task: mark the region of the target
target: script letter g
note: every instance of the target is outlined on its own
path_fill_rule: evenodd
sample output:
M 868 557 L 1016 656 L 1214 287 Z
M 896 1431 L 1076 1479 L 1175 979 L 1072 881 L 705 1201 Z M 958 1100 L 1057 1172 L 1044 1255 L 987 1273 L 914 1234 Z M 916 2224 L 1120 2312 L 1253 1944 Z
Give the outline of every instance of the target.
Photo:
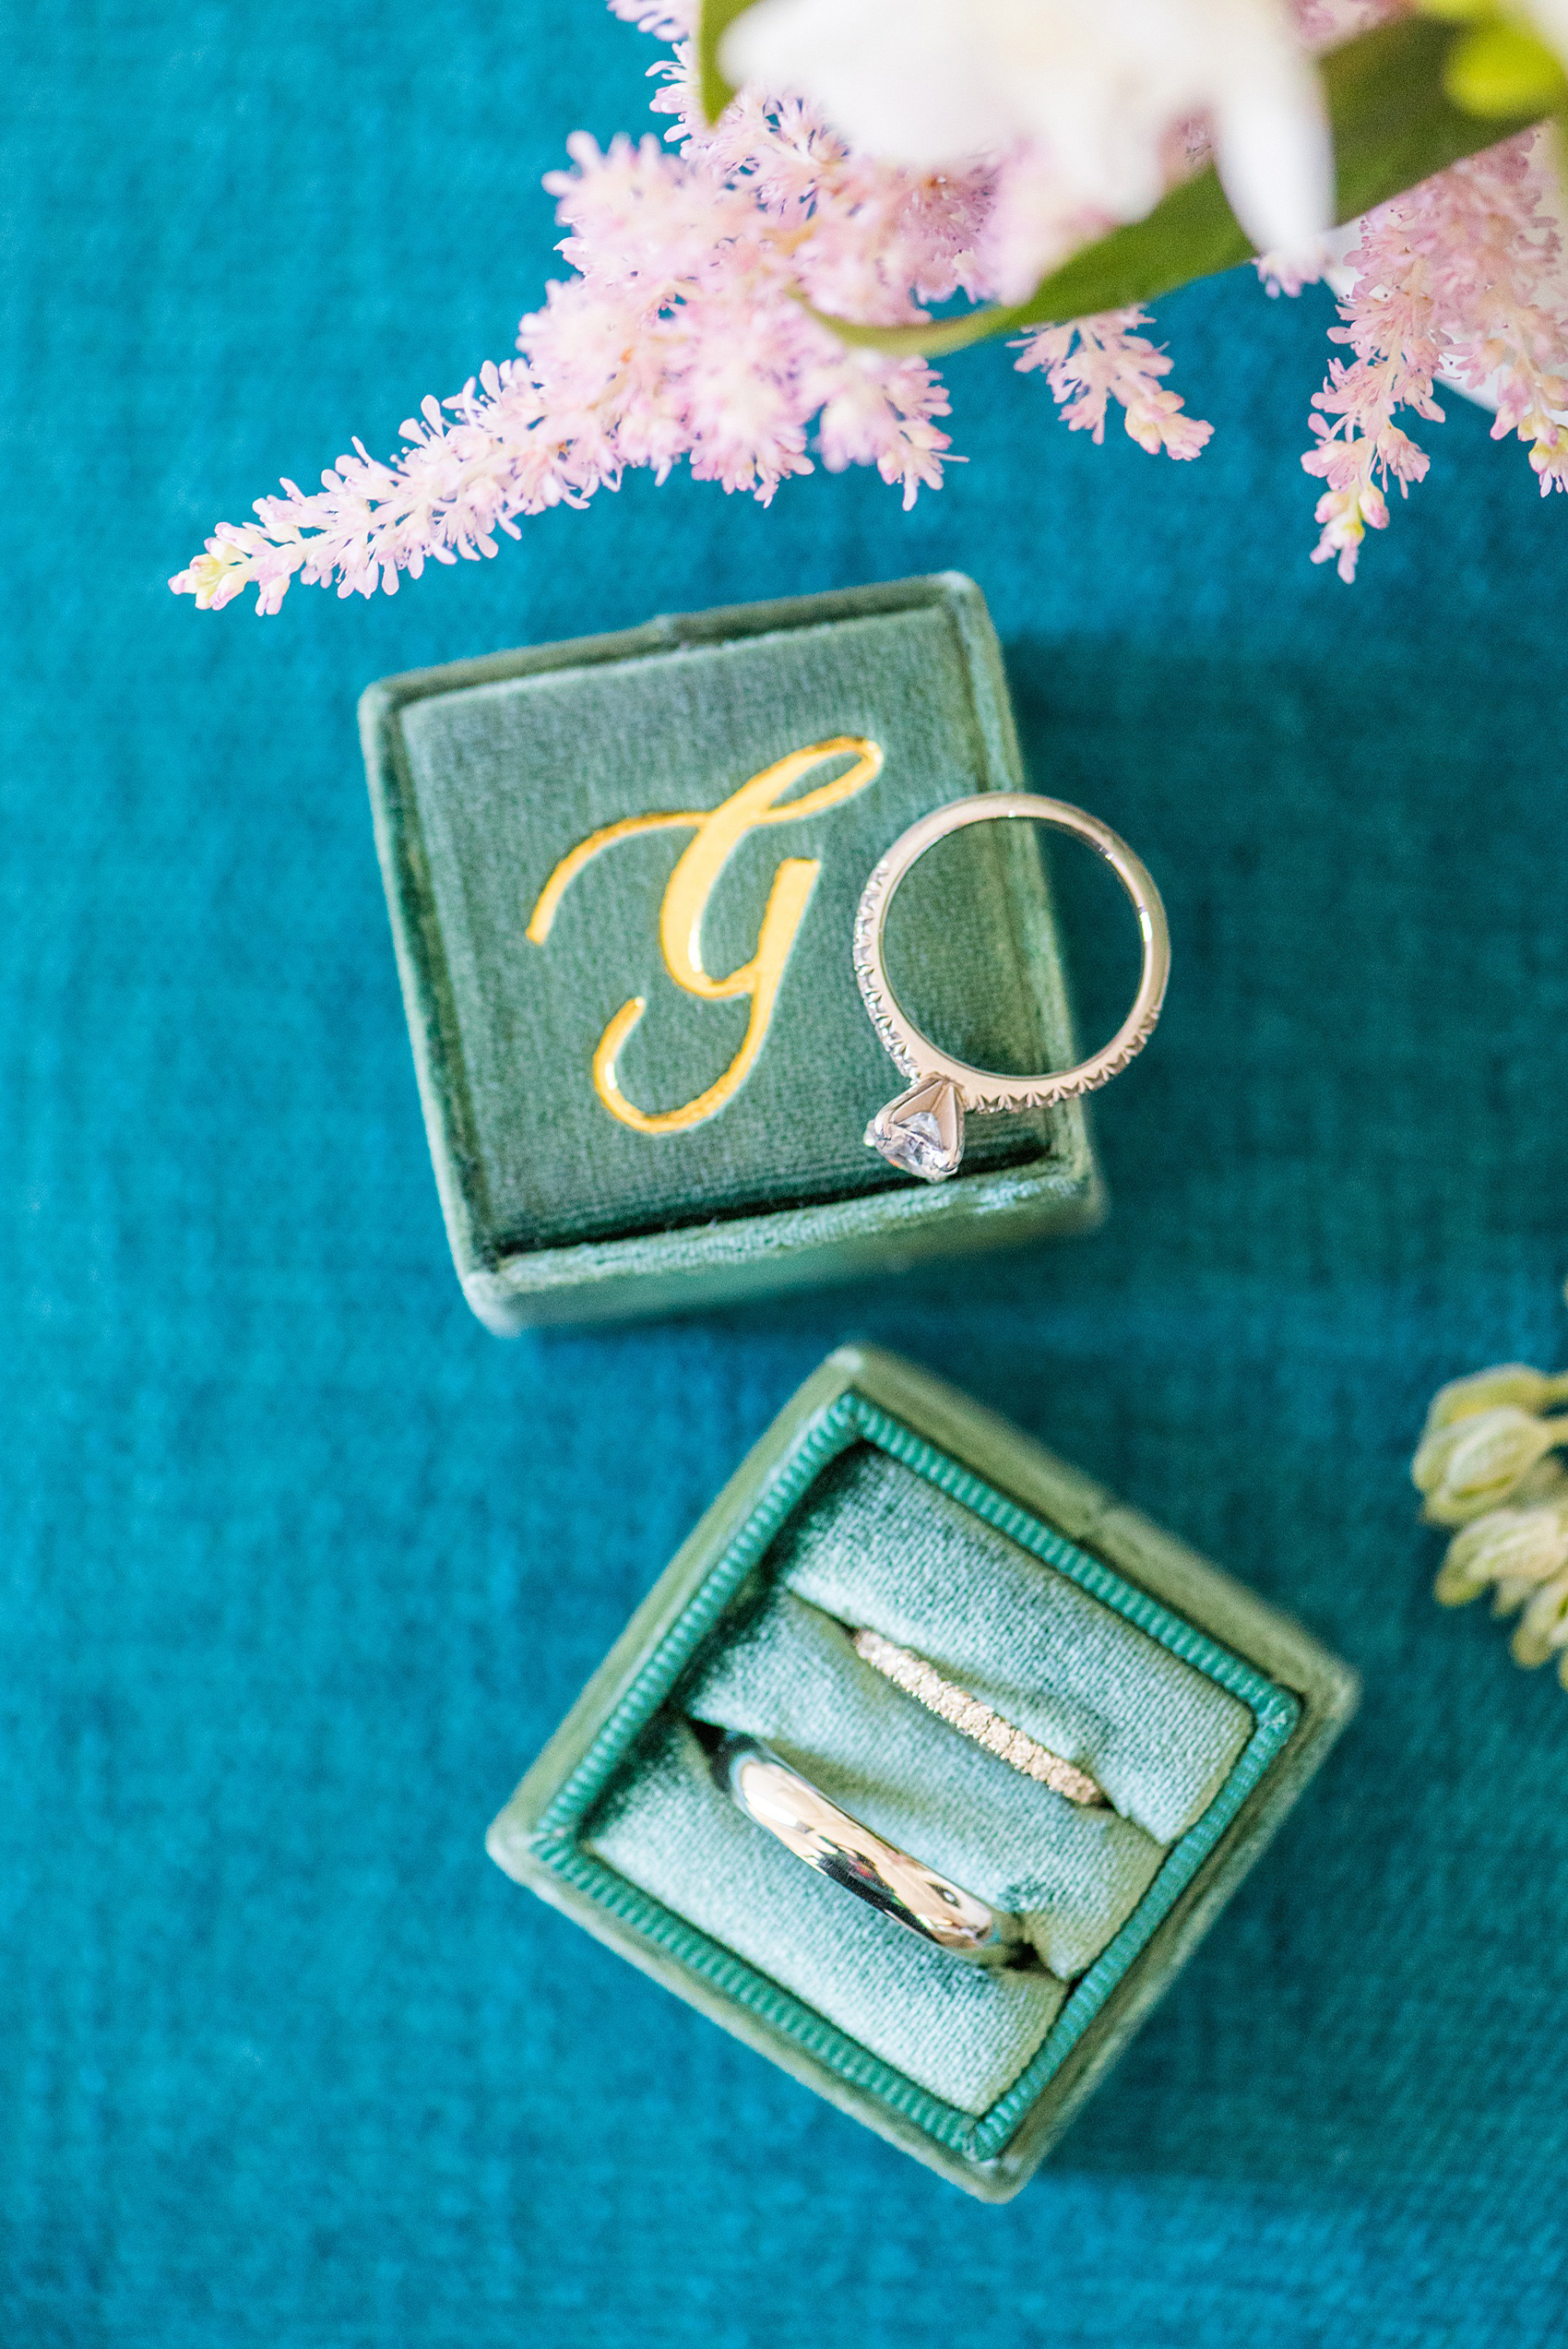
M 746 1031 L 735 1056 L 720 1077 L 680 1107 L 646 1113 L 625 1096 L 618 1073 L 619 1055 L 647 1008 L 646 996 L 632 996 L 608 1022 L 592 1058 L 593 1081 L 600 1101 L 619 1121 L 639 1133 L 657 1135 L 684 1130 L 709 1119 L 733 1097 L 757 1059 L 767 1034 L 781 979 L 820 872 L 820 860 L 787 857 L 777 868 L 752 956 L 726 976 L 709 974 L 703 958 L 702 925 L 713 892 L 732 853 L 751 830 L 818 814 L 850 798 L 876 778 L 885 760 L 880 745 L 867 738 L 844 735 L 792 752 L 748 781 L 711 811 L 680 811 L 624 818 L 591 833 L 557 864 L 533 910 L 526 936 L 537 945 L 545 943 L 565 888 L 593 858 L 613 843 L 657 829 L 684 828 L 695 834 L 675 864 L 660 903 L 659 936 L 664 965 L 678 986 L 700 1000 L 751 999 Z M 854 760 L 844 774 L 781 805 L 782 796 L 811 769 L 844 755 Z

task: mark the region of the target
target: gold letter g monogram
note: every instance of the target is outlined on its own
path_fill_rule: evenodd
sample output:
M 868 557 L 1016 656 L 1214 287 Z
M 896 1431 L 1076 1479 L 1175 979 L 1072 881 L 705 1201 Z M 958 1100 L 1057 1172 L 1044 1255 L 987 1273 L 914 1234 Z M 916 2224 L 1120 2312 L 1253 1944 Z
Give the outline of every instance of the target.
M 609 1020 L 593 1057 L 593 1080 L 600 1098 L 616 1118 L 637 1132 L 652 1135 L 688 1129 L 714 1115 L 735 1094 L 758 1056 L 768 1029 L 779 984 L 820 870 L 819 860 L 787 858 L 778 866 L 767 899 L 754 955 L 727 976 L 712 977 L 703 965 L 702 924 L 710 897 L 731 854 L 750 830 L 814 815 L 850 798 L 876 777 L 883 765 L 883 750 L 867 737 L 839 737 L 791 753 L 750 780 L 712 810 L 661 813 L 621 819 L 592 833 L 560 860 L 538 900 L 526 932 L 529 941 L 544 944 L 567 886 L 600 851 L 617 841 L 660 829 L 689 828 L 696 835 L 677 861 L 662 899 L 659 930 L 663 959 L 672 980 L 690 996 L 711 1002 L 748 996 L 751 1006 L 745 1034 L 734 1059 L 718 1080 L 679 1108 L 649 1114 L 638 1109 L 621 1090 L 617 1056 L 646 1009 L 646 997 L 634 996 Z M 810 769 L 846 754 L 855 762 L 843 775 L 780 806 L 781 796 Z

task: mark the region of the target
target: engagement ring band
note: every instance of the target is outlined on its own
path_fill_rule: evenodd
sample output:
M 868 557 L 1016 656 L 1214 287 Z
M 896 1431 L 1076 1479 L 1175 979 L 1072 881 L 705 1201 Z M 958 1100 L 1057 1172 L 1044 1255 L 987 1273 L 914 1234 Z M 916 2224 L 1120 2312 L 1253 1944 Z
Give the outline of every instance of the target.
M 1110 1807 L 1109 1798 L 1092 1776 L 1014 1726 L 964 1689 L 944 1679 L 927 1662 L 867 1628 L 852 1633 L 852 1644 L 863 1660 L 956 1729 L 1021 1772 L 1081 1806 Z
M 873 1026 L 909 1088 L 881 1109 L 866 1129 L 865 1142 L 895 1165 L 925 1181 L 941 1181 L 957 1172 L 964 1148 L 964 1114 L 1040 1108 L 1099 1088 L 1124 1068 L 1147 1040 L 1158 1018 L 1170 970 L 1169 931 L 1159 894 L 1147 870 L 1124 841 L 1101 822 L 1070 804 L 1027 793 L 986 793 L 940 807 L 907 829 L 873 871 L 860 902 L 852 934 L 855 974 Z M 1021 817 L 1040 822 L 1083 840 L 1111 865 L 1133 902 L 1142 938 L 1142 973 L 1132 1010 L 1108 1045 L 1069 1071 L 1012 1079 L 959 1062 L 940 1051 L 905 1015 L 893 995 L 884 961 L 883 933 L 887 910 L 898 884 L 921 856 L 942 837 L 975 823 Z
M 814 1868 L 925 1939 L 961 1958 L 992 1967 L 1031 1962 L 1033 1954 L 1017 1916 L 987 1904 L 848 1815 L 760 1739 L 731 1733 L 709 1747 L 710 1768 L 716 1783 L 747 1816 Z

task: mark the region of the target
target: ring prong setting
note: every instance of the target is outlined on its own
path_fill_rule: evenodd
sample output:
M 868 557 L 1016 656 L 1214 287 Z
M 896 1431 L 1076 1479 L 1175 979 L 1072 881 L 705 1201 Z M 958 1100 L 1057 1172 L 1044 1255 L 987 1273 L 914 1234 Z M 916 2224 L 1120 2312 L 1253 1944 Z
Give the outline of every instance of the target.
M 889 1163 L 926 1182 L 941 1182 L 958 1172 L 964 1147 L 964 1111 L 956 1084 L 942 1076 L 922 1079 L 884 1106 L 872 1120 L 863 1137 L 867 1146 L 878 1151 Z
M 1024 793 L 990 791 L 935 808 L 900 835 L 873 871 L 862 892 L 851 929 L 854 977 L 878 1038 L 903 1076 L 916 1080 L 872 1120 L 863 1139 L 890 1163 L 926 1183 L 942 1182 L 957 1172 L 963 1147 L 965 1102 L 976 1115 L 1047 1108 L 1097 1090 L 1123 1070 L 1146 1043 L 1159 1016 L 1170 970 L 1170 933 L 1157 886 L 1133 850 L 1103 823 L 1071 804 Z M 1141 972 L 1132 1008 L 1109 1043 L 1071 1068 L 1016 1078 L 953 1059 L 910 1021 L 891 990 L 883 948 L 883 931 L 891 900 L 907 873 L 936 841 L 953 831 L 996 819 L 1032 820 L 1079 838 L 1109 864 L 1133 903 L 1142 940 Z

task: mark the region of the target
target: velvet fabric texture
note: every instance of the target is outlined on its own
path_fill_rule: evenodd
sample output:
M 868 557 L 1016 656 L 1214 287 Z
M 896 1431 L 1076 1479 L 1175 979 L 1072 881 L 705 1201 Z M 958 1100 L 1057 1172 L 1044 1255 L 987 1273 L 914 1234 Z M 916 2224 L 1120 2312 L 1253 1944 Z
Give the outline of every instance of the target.
M 882 850 L 920 814 L 992 782 L 1011 720 L 977 696 L 968 646 L 951 610 L 939 605 L 834 619 L 455 690 L 412 704 L 402 720 L 428 857 L 434 915 L 446 950 L 493 1246 L 552 1245 L 707 1220 L 716 1211 L 908 1185 L 861 1140 L 868 1116 L 903 1084 L 867 1019 L 849 966 L 850 926 L 861 891 Z M 782 857 L 811 858 L 821 867 L 789 960 L 762 1055 L 733 1100 L 703 1124 L 649 1137 L 615 1121 L 594 1092 L 589 1064 L 603 1028 L 633 993 L 648 1002 L 619 1071 L 628 1097 L 652 1114 L 677 1108 L 720 1078 L 744 1036 L 749 1002 L 703 1003 L 677 986 L 659 960 L 660 900 L 690 830 L 653 832 L 610 845 L 573 880 L 543 945 L 523 935 L 536 899 L 563 856 L 602 827 L 649 813 L 710 809 L 787 753 L 840 735 L 874 740 L 885 764 L 852 798 L 796 822 L 751 830 L 712 891 L 702 930 L 707 970 L 721 975 L 747 961 Z M 1030 926 L 1048 922 L 1036 841 L 1004 826 L 987 833 L 943 896 L 913 888 L 888 918 L 917 990 L 909 1008 L 959 1056 L 1016 1072 L 1062 1064 L 1069 1044 L 1058 972 L 1024 956 Z M 977 1119 L 969 1170 L 1045 1146 L 1044 1118 Z M 831 783 L 852 764 L 843 754 L 804 775 L 790 798 Z
M 968 1965 L 881 1917 L 802 1863 L 748 1820 L 714 1787 L 703 1752 L 688 1726 L 671 1720 L 651 1739 L 636 1777 L 616 1793 L 588 1846 L 620 1874 L 790 1990 L 910 2080 L 964 2109 L 979 2114 L 1007 2088 L 1039 2043 L 1066 1998 L 1066 1985 L 1049 1971 L 996 1971 Z
M 884 1348 L 840 1345 L 791 1395 L 686 1537 L 487 1832 L 486 1849 L 504 1871 L 739 2039 L 980 2200 L 1006 2202 L 1027 2186 L 1262 1855 L 1326 1758 L 1356 1706 L 1358 1677 L 1301 1628 L 1112 1494 L 946 1382 Z M 898 1776 L 828 1718 L 832 1675 L 844 1711 L 857 1703 L 831 1652 L 778 1661 L 778 1642 L 754 1640 L 746 1615 L 768 1591 L 793 1520 L 855 1520 L 854 1496 L 835 1491 L 827 1472 L 859 1444 L 918 1478 L 900 1492 L 918 1535 L 921 1490 L 944 1497 L 1238 1699 L 1252 1717 L 1251 1735 L 1203 1813 L 1167 1854 L 1147 1890 L 1077 1981 L 1042 2042 L 995 2103 L 980 2114 L 934 2094 L 709 1932 L 633 1882 L 588 1846 L 605 1800 L 635 1868 L 636 1839 L 615 1816 L 617 1785 L 643 1803 L 641 1756 L 692 1675 L 705 1702 L 717 1660 L 719 1709 L 738 1696 L 776 1699 L 818 1744 L 844 1749 L 874 1801 L 921 1802 L 921 1771 Z M 982 1794 L 997 1842 L 984 1860 L 993 1873 L 1023 1829 L 1029 1866 L 1043 1856 L 1024 1814 Z M 1075 1660 L 1046 1598 L 1031 1642 L 1049 1670 L 1054 1630 L 1068 1681 Z M 1082 1849 L 1073 1858 L 1071 1892 L 1088 1909 L 1106 1888 Z M 1125 1699 L 1129 1655 L 1103 1642 L 1110 1714 Z M 649 1801 L 650 1847 L 669 1865 L 668 1804 Z M 798 1935 L 773 1933 L 776 1953 L 795 1971 L 814 1961 Z M 736 1921 L 750 1937 L 769 1933 L 766 1899 Z M 675 1712 L 699 1742 L 722 1749 L 722 1732 Z M 882 2027 L 873 1978 L 849 1996 Z M 980 1848 L 974 1825 L 944 1818 L 942 1831 Z M 940 1775 L 950 1759 L 933 1747 L 922 1757 L 926 1778 Z M 1013 1575 L 1014 1592 L 1031 1614 L 1039 1597 Z M 837 1999 L 847 1986 L 830 1962 L 823 1986 Z M 987 1575 L 980 1544 L 967 1574 L 976 1587 Z M 688 1864 L 680 1891 L 711 1892 Z M 1036 1873 L 1026 1892 L 1051 1895 L 1050 1871 Z M 906 1733 L 889 1723 L 890 1752 Z
M 1090 1770 L 1122 1816 L 1162 1845 L 1174 1842 L 1207 1807 L 1251 1733 L 1253 1721 L 1245 1706 L 1061 1576 L 1050 1572 L 1006 1537 L 883 1455 L 863 1449 L 849 1455 L 823 1480 L 823 1490 L 781 1535 L 779 1574 L 792 1591 L 842 1621 L 867 1625 L 924 1657 L 1039 1740 Z
M 774 1546 L 766 1597 L 705 1662 L 678 1700 L 691 1719 L 762 1737 L 853 1816 L 992 1903 L 1022 1914 L 1045 1973 L 989 1973 L 929 1948 L 815 1875 L 741 1815 L 714 1784 L 701 1746 L 678 1719 L 637 1759 L 592 1829 L 589 1847 L 630 1880 L 742 1956 L 925 2088 L 977 2115 L 996 2101 L 1042 2040 L 1070 1983 L 1099 1954 L 1153 1880 L 1170 1842 L 1205 1810 L 1253 1731 L 1253 1716 L 1236 1699 L 897 1461 L 862 1446 L 836 1463 Z M 958 1735 L 857 1655 L 849 1630 L 864 1625 L 905 1644 L 1113 1789 L 1117 1809 L 1076 1806 Z
M 851 968 L 851 927 L 864 881 L 892 838 L 943 802 L 1024 783 L 996 636 L 974 583 L 953 575 L 653 621 L 641 629 L 388 679 L 365 693 L 360 713 L 377 837 L 437 1180 L 464 1294 L 490 1327 L 675 1308 L 836 1277 L 908 1255 L 1082 1228 L 1102 1206 L 1081 1101 L 972 1121 L 964 1168 L 936 1188 L 891 1168 L 863 1139 L 868 1118 L 907 1083 L 867 1019 Z M 917 1024 L 973 1067 L 1025 1074 L 1066 1067 L 1076 1057 L 1059 939 L 1035 828 L 1007 824 L 970 829 L 921 861 L 889 907 L 884 937 L 891 984 Z
M 1541 501 L 1523 454 L 1456 398 L 1353 590 L 1307 563 L 1316 485 L 1298 467 L 1333 304 L 1267 300 L 1244 271 L 1159 304 L 1156 332 L 1214 443 L 1182 467 L 1059 427 L 1043 386 L 993 345 L 947 367 L 963 467 L 909 515 L 874 477 L 816 473 L 762 509 L 678 477 L 525 524 L 523 543 L 367 603 L 297 590 L 277 620 L 197 615 L 163 580 L 283 471 L 308 484 L 358 431 L 381 454 L 422 394 L 457 390 L 563 268 L 541 176 L 572 127 L 643 129 L 655 46 L 588 0 L 565 6 L 45 0 L 9 18 L 3 277 L 7 515 L 0 948 L 0 1477 L 5 1496 L 0 1835 L 0 2338 L 42 2349 L 896 2349 L 950 2322 L 1033 2349 L 1558 2349 L 1567 2283 L 1566 1698 L 1510 1663 L 1500 1626 L 1431 1604 L 1439 1544 L 1415 1523 L 1407 1461 L 1431 1389 L 1480 1362 L 1568 1353 L 1568 927 L 1562 910 L 1564 500 Z M 1101 813 L 1146 855 L 1172 915 L 1173 987 L 1158 1036 L 1095 1110 L 1113 1210 L 1096 1236 L 687 1322 L 497 1343 L 458 1295 L 433 1187 L 366 810 L 354 701 L 380 675 L 707 606 L 953 568 L 979 578 L 1001 635 L 1031 779 Z M 502 1877 L 482 1830 L 729 1470 L 832 1343 L 874 1336 L 951 1377 L 1304 1620 L 1363 1673 L 1362 1711 L 1276 1845 L 1051 2161 L 1015 2204 L 980 2206 L 795 2085 Z M 1086 1036 L 1109 1033 L 1126 997 L 1068 860 L 1058 875 Z

